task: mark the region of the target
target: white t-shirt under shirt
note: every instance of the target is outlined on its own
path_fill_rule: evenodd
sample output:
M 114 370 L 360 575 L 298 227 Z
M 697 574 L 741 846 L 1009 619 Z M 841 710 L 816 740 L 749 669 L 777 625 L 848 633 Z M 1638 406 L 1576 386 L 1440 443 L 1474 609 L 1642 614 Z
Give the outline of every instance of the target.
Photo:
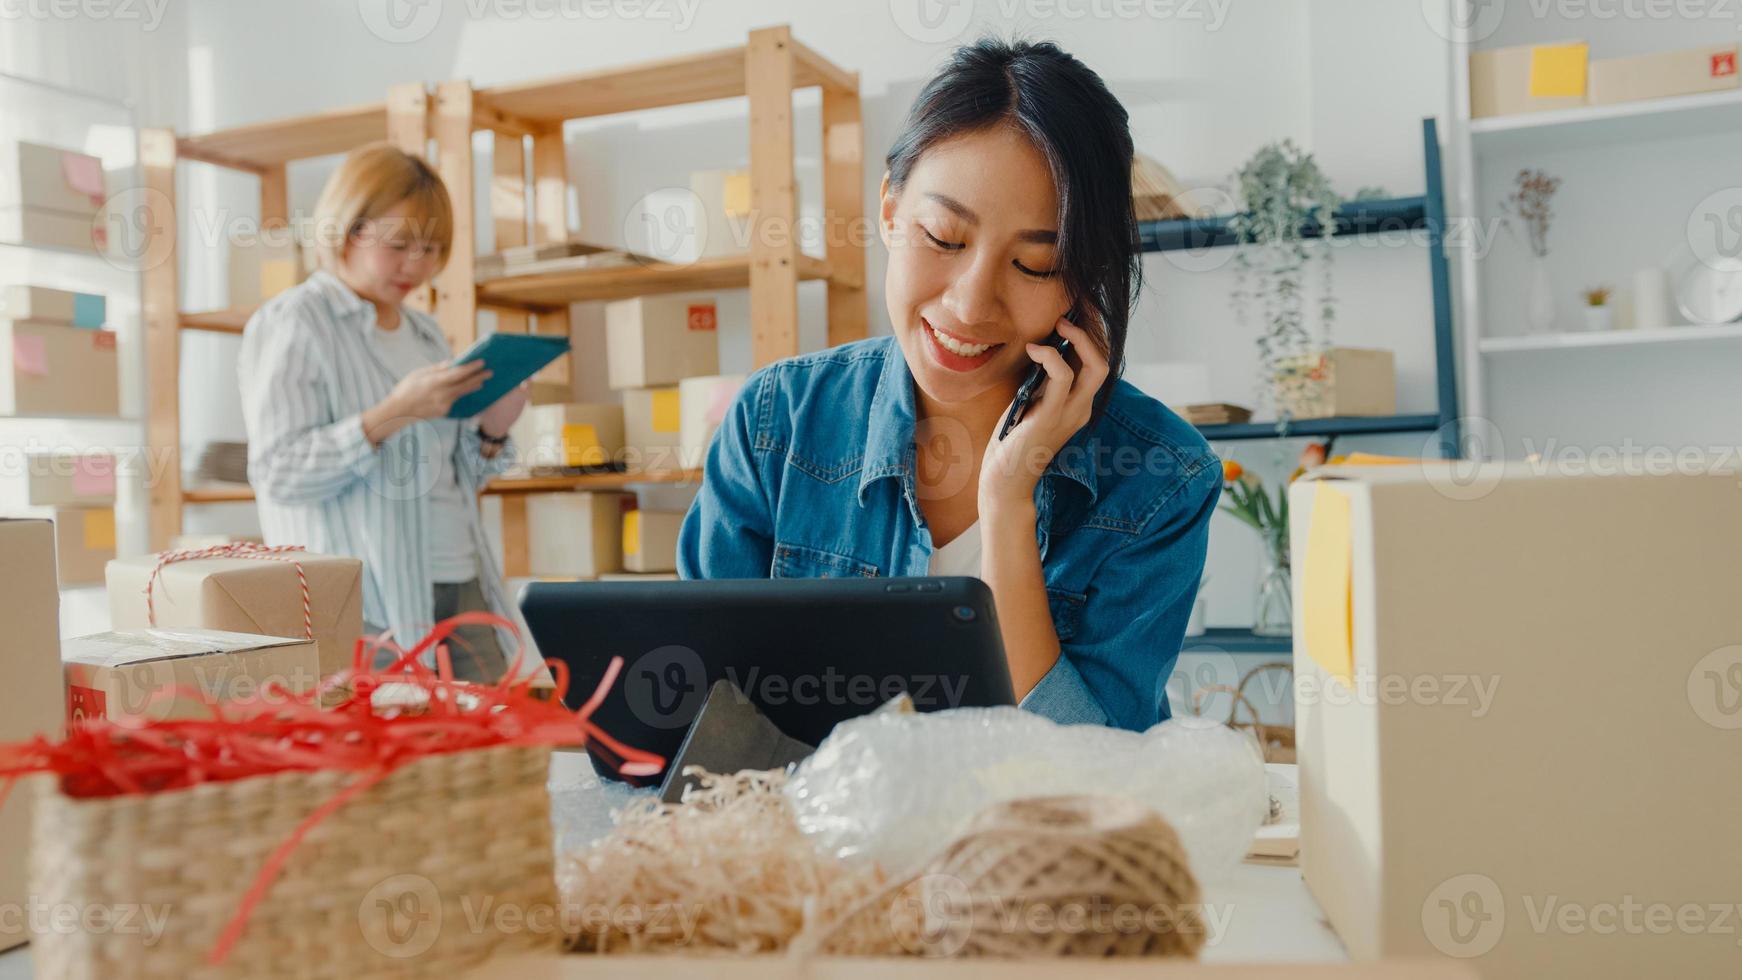
M 458 583 L 478 578 L 476 549 L 471 533 L 467 508 L 474 506 L 459 485 L 453 458 L 458 443 L 461 420 L 442 418 L 429 420 L 440 436 L 440 449 L 435 482 L 429 493 L 429 536 L 431 577 L 434 583 Z M 373 329 L 377 350 L 394 375 L 401 379 L 414 370 L 442 361 L 419 343 L 415 333 L 402 317 L 399 327 L 393 330 Z
M 976 521 L 949 542 L 932 553 L 927 573 L 934 576 L 960 576 L 981 577 L 982 545 L 980 529 Z

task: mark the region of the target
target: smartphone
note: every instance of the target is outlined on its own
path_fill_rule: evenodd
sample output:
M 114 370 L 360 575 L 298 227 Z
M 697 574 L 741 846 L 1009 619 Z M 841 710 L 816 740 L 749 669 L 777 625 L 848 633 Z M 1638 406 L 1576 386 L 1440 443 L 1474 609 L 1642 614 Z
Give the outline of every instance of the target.
M 1044 367 L 1036 362 L 1020 386 L 996 437 L 1001 442 L 1017 424 L 1047 376 Z M 1068 354 L 1071 347 L 1070 341 L 1055 332 L 1043 342 L 1064 354 Z M 1066 317 L 1075 323 L 1075 309 Z

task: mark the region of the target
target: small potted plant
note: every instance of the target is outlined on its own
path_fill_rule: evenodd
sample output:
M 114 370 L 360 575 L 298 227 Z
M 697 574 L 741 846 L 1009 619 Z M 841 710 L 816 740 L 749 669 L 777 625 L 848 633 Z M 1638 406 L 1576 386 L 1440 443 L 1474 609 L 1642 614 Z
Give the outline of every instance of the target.
M 1586 331 L 1606 331 L 1612 329 L 1613 325 L 1612 307 L 1609 302 L 1612 295 L 1612 288 L 1605 286 L 1595 286 L 1582 291 L 1585 304 L 1584 312 Z

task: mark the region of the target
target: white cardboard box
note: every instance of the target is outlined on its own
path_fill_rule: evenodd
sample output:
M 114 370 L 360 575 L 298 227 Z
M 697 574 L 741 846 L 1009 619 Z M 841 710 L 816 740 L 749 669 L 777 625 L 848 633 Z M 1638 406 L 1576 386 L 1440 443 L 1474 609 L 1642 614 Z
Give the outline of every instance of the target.
M 1742 494 L 1736 469 L 1696 475 L 1596 475 L 1538 471 L 1532 464 L 1420 464 L 1323 469 L 1289 488 L 1296 577 L 1294 657 L 1303 877 L 1353 957 L 1462 956 L 1488 980 L 1543 977 L 1726 976 L 1742 961 L 1734 934 L 1621 927 L 1626 903 L 1711 916 L 1712 903 L 1733 902 L 1742 876 L 1742 779 L 1736 778 L 1742 732 L 1742 625 L 1735 598 L 1742 593 Z
M 736 374 L 685 378 L 679 382 L 680 418 L 680 457 L 685 468 L 700 468 L 705 461 L 708 448 L 724 417 L 747 379 L 745 375 Z
M 641 389 L 622 392 L 625 424 L 625 459 L 630 469 L 643 472 L 668 472 L 684 468 L 681 389 L 677 386 Z
M 529 406 L 515 426 L 514 437 L 519 448 L 521 464 L 533 467 L 595 467 L 604 466 L 620 460 L 624 449 L 624 413 L 621 405 L 567 403 Z
M 608 382 L 611 389 L 622 390 L 674 385 L 686 377 L 718 374 L 718 325 L 717 304 L 712 296 L 687 294 L 642 297 L 613 302 L 606 305 L 607 358 Z
M 593 579 L 602 573 L 622 571 L 622 527 L 624 510 L 634 504 L 633 494 L 611 492 L 568 492 L 527 495 L 528 562 L 531 575 L 540 577 Z

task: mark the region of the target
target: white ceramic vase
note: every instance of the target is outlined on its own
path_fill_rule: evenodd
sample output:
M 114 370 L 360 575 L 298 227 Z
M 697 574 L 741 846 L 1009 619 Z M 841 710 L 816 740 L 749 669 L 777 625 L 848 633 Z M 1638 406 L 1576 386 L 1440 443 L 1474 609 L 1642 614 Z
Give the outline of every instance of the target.
M 1552 286 L 1549 276 L 1545 256 L 1538 256 L 1533 258 L 1532 280 L 1527 312 L 1527 322 L 1531 333 L 1540 334 L 1552 332 L 1555 321 L 1555 306 Z
M 1607 331 L 1613 328 L 1613 316 L 1612 307 L 1607 305 L 1597 306 L 1591 306 L 1587 305 L 1584 309 L 1585 330 L 1589 332 L 1598 332 Z

